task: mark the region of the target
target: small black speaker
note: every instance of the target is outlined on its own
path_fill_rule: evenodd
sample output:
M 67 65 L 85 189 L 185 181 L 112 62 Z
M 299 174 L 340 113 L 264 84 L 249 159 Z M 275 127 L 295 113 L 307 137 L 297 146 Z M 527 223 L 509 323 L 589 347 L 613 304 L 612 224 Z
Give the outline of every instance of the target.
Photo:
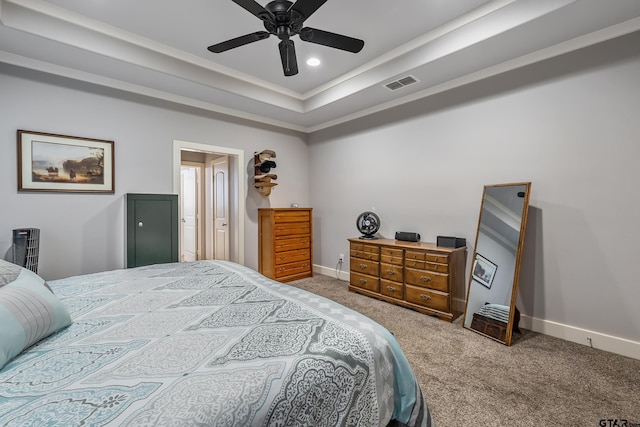
M 449 236 L 437 236 L 437 246 L 444 247 L 453 248 L 457 248 L 466 246 L 466 238 L 461 238 Z
M 420 241 L 420 234 L 415 232 L 402 232 L 400 231 L 395 233 L 395 239 L 398 240 L 405 241 L 416 242 Z

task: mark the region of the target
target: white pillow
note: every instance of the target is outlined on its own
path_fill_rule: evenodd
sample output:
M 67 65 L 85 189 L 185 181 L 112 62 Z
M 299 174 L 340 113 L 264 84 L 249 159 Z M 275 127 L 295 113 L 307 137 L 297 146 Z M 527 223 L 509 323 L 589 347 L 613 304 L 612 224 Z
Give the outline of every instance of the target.
M 67 309 L 48 287 L 44 279 L 29 270 L 0 259 L 0 369 L 24 350 L 55 332 L 68 326 L 73 322 Z

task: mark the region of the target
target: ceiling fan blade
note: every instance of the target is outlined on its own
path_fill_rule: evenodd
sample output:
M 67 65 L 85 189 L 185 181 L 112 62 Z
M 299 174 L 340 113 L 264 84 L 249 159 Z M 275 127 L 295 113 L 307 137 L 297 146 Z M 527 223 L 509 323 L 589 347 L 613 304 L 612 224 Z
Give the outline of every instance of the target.
M 271 23 L 275 23 L 275 18 L 272 13 L 267 10 L 262 6 L 253 0 L 231 0 L 235 3 L 251 13 L 260 19 Z
M 364 41 L 362 40 L 339 34 L 308 27 L 301 28 L 301 30 L 299 35 L 301 39 L 305 41 L 322 45 L 347 51 L 357 53 L 364 47 Z
M 278 44 L 284 73 L 285 76 L 292 76 L 298 74 L 298 68 L 297 64 L 295 48 L 293 40 L 283 40 Z
M 260 31 L 234 38 L 217 44 L 212 45 L 207 48 L 210 52 L 219 53 L 238 47 L 254 42 L 268 38 L 270 35 L 270 33 L 265 31 Z
M 298 0 L 292 5 L 291 9 L 296 11 L 302 15 L 304 19 L 303 20 L 308 18 L 320 7 L 328 0 Z

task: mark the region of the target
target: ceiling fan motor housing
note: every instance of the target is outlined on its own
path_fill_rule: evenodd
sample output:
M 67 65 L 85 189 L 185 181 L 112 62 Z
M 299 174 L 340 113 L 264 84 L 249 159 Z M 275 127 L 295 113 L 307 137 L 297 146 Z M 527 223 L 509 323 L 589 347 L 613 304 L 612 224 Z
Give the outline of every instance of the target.
M 303 24 L 304 18 L 301 14 L 294 9 L 290 9 L 293 3 L 286 0 L 276 0 L 269 3 L 264 8 L 271 13 L 275 19 L 275 22 L 270 16 L 263 20 L 265 29 L 270 33 L 275 35 L 282 40 L 287 40 L 292 36 L 299 34 Z

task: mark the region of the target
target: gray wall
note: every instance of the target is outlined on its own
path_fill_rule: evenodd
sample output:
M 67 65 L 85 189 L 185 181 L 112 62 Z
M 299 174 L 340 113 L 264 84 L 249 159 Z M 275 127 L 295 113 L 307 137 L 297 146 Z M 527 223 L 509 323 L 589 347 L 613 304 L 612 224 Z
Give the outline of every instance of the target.
M 268 148 L 278 151 L 278 185 L 267 200 L 249 188 L 246 196 L 245 261 L 251 268 L 257 265 L 256 207 L 286 207 L 293 202 L 314 207 L 314 264 L 334 268 L 339 253 L 348 254 L 347 237 L 358 236 L 354 220 L 361 211 L 373 209 L 382 217 L 381 235 L 391 238 L 396 230 L 420 232 L 424 241 L 435 241 L 436 235 L 454 235 L 474 241 L 483 185 L 519 181 L 533 181 L 519 308 L 526 315 L 640 342 L 640 288 L 637 284 L 640 232 L 636 217 L 640 206 L 640 169 L 640 34 L 635 34 L 316 133 L 308 137 L 213 114 L 167 104 L 0 64 L 0 253 L 9 250 L 11 229 L 22 227 L 41 227 L 41 273 L 48 279 L 124 266 L 123 194 L 127 192 L 172 192 L 172 143 L 173 139 L 245 149 L 247 164 L 253 151 Z M 22 129 L 115 140 L 116 194 L 106 195 L 17 193 L 16 129 Z M 456 290 L 463 300 L 465 289 Z
M 382 221 L 381 235 L 392 238 L 395 231 L 417 231 L 425 241 L 435 241 L 437 234 L 465 237 L 470 245 L 474 243 L 483 185 L 531 180 L 532 191 L 518 308 L 529 316 L 640 342 L 640 287 L 638 283 L 640 190 L 640 32 L 531 66 L 313 134 L 310 138 L 311 172 L 311 203 L 315 210 L 315 263 L 334 267 L 339 253 L 348 253 L 347 238 L 358 236 L 354 221 L 360 212 L 374 208 Z M 467 272 L 468 277 L 473 247 L 469 250 Z M 459 298 L 464 298 L 464 289 L 458 289 Z
M 245 181 L 249 182 L 249 172 L 253 175 L 253 152 L 269 148 L 277 152 L 278 185 L 268 198 L 261 197 L 253 187 L 247 187 L 245 226 L 245 264 L 257 269 L 257 207 L 287 207 L 293 202 L 308 206 L 308 148 L 303 135 L 153 100 L 0 64 L 0 258 L 11 248 L 11 231 L 15 228 L 32 227 L 41 228 L 39 273 L 48 280 L 62 277 L 124 267 L 124 214 L 123 195 L 128 192 L 155 193 L 173 193 L 173 139 L 245 150 Z M 17 191 L 16 129 L 111 140 L 115 141 L 115 194 L 31 193 Z

